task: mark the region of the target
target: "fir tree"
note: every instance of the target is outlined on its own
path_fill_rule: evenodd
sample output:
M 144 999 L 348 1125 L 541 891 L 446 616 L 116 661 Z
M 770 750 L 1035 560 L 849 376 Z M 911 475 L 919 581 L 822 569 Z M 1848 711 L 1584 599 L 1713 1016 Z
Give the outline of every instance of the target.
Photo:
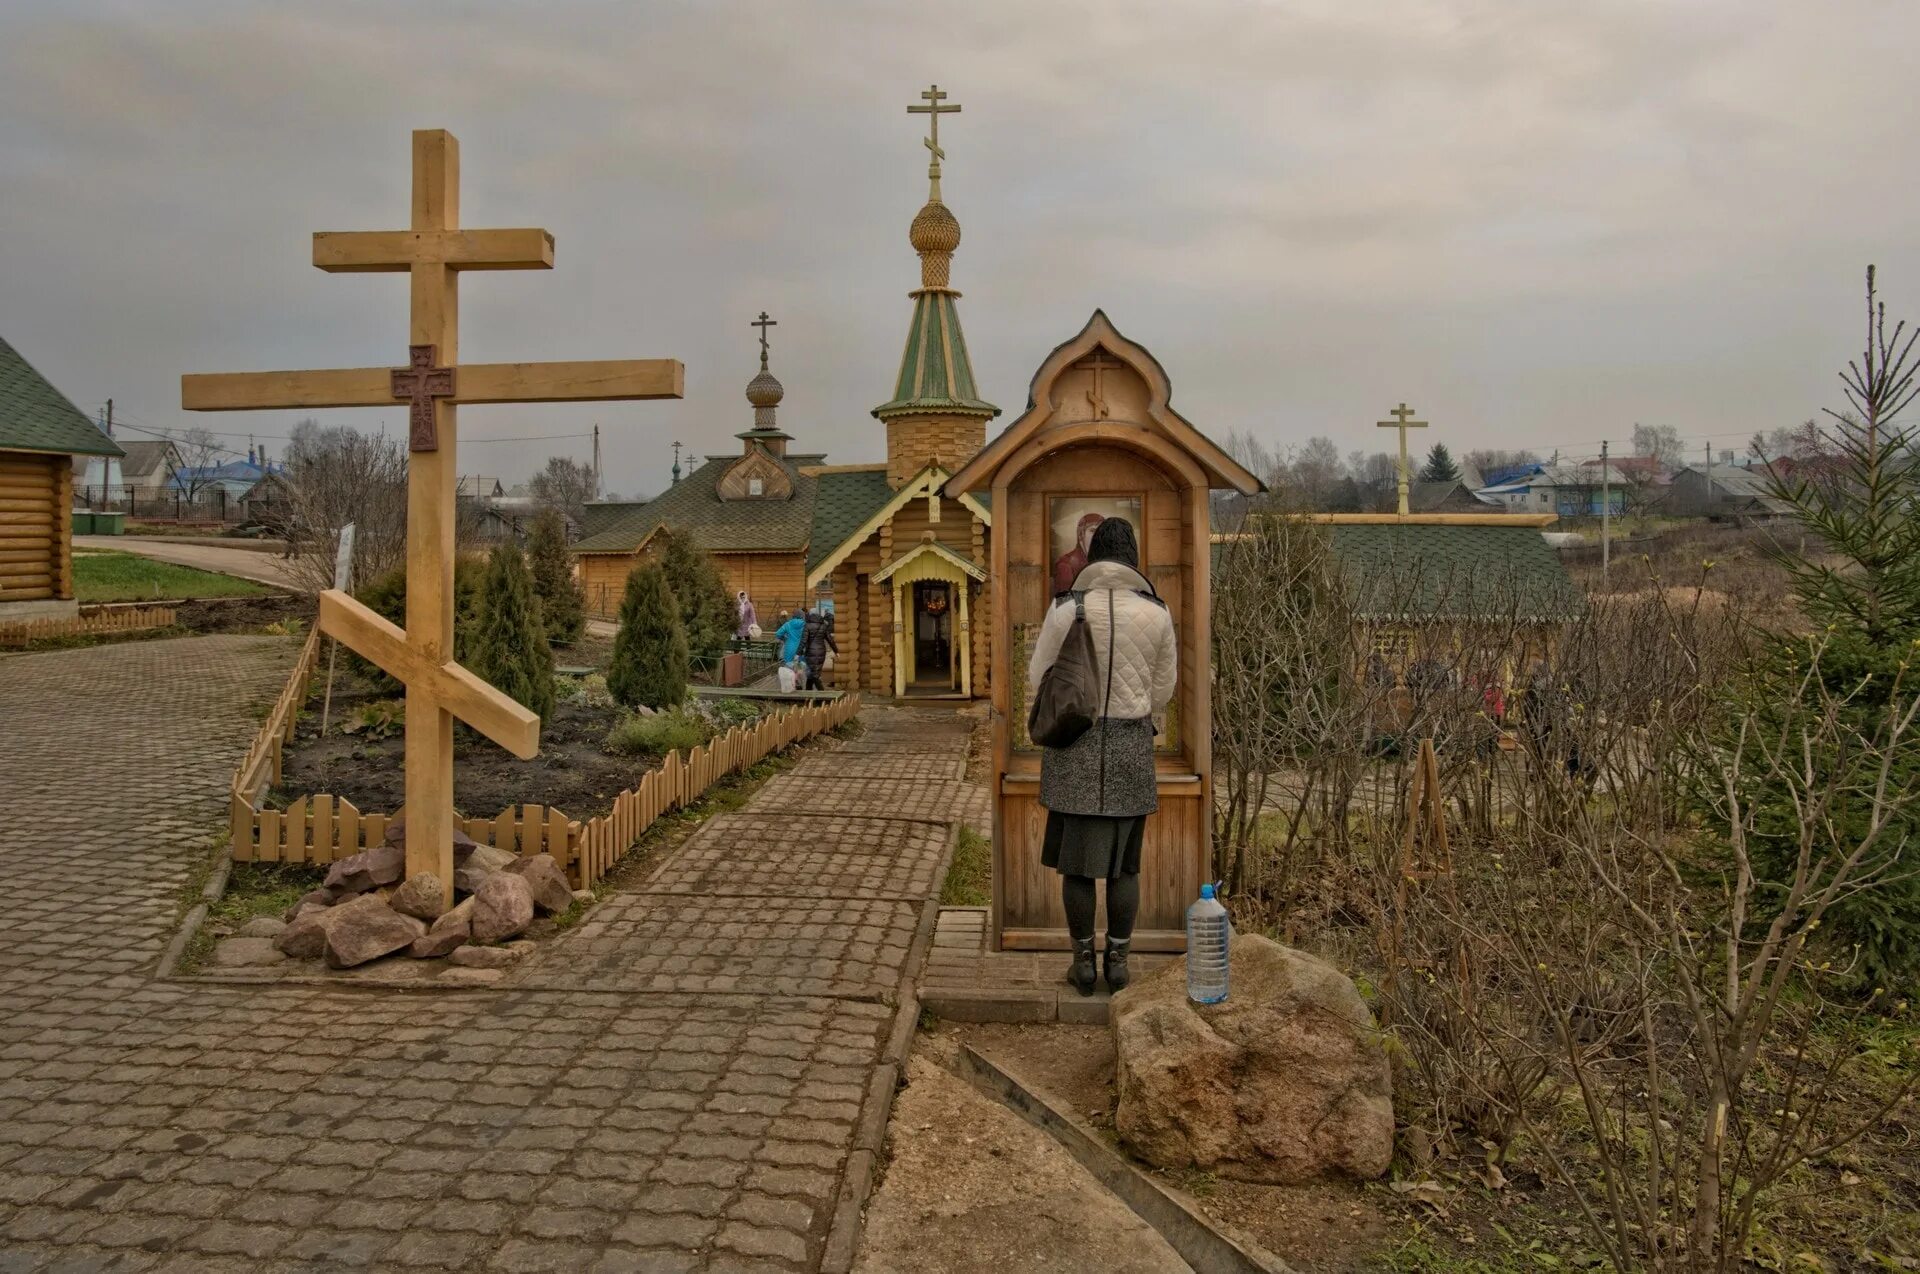
M 1772 723 L 1793 738 L 1796 715 L 1822 711 L 1822 704 L 1789 692 L 1806 676 L 1817 677 L 1847 731 L 1865 743 L 1915 691 L 1920 638 L 1920 466 L 1914 460 L 1915 431 L 1895 422 L 1917 395 L 1914 333 L 1900 322 L 1888 333 L 1871 266 L 1867 275 L 1867 327 L 1864 353 L 1841 374 L 1849 407 L 1830 415 L 1826 447 L 1836 462 L 1811 476 L 1770 469 L 1770 493 L 1791 506 L 1795 520 L 1825 545 L 1819 557 L 1802 556 L 1781 545 L 1775 557 L 1788 574 L 1813 635 L 1768 634 L 1748 689 Z M 1913 847 L 1920 842 L 1920 812 L 1907 804 L 1880 843 L 1890 847 L 1863 862 L 1863 875 L 1882 874 L 1873 886 L 1841 895 L 1826 912 L 1826 932 L 1849 960 L 1856 949 L 1861 983 L 1912 988 L 1920 977 L 1920 875 L 1912 869 Z M 1750 849 L 1757 875 L 1775 882 L 1791 879 L 1800 849 L 1795 811 L 1778 793 L 1759 789 L 1741 795 L 1758 814 L 1761 832 Z M 1863 834 L 1865 801 L 1841 802 L 1819 853 L 1845 853 Z M 1837 745 L 1811 760 L 1837 787 L 1860 781 L 1847 748 Z M 1920 783 L 1920 748 L 1908 747 L 1888 778 L 1891 791 Z
M 658 556 L 668 584 L 677 601 L 689 655 L 696 660 L 714 660 L 725 651 L 737 624 L 736 606 L 714 559 L 684 532 L 663 528 L 660 534 L 664 541 Z
M 580 586 L 573 573 L 565 542 L 565 524 L 558 510 L 548 509 L 538 514 L 533 524 L 529 554 L 534 589 L 540 600 L 542 617 L 549 643 L 566 645 L 578 640 L 584 629 L 584 599 Z
M 1429 452 L 1424 466 L 1417 475 L 1418 480 L 1424 482 L 1456 482 L 1461 480 L 1462 474 L 1444 443 L 1436 441 Z
M 671 707 L 685 701 L 688 673 L 688 647 L 678 604 L 660 565 L 648 561 L 629 573 L 607 677 L 608 689 L 616 701 L 629 707 L 644 706 L 657 710 Z
M 553 655 L 545 633 L 526 560 L 518 544 L 509 541 L 496 546 L 490 554 L 480 596 L 480 620 L 470 659 L 474 673 L 545 719 L 551 715 L 555 700 Z

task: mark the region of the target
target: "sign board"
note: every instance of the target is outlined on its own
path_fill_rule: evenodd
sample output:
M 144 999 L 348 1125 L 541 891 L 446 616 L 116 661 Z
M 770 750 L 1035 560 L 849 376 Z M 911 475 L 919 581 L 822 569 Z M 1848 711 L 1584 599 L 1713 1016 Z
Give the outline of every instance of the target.
M 334 571 L 333 588 L 345 592 L 351 592 L 352 556 L 355 534 L 355 523 L 347 523 L 340 529 Z

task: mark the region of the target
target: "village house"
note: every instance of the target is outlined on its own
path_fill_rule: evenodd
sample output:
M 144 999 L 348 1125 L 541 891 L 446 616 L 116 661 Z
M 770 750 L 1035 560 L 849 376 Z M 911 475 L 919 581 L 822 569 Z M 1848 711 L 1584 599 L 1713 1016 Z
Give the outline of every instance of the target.
M 1772 519 L 1790 514 L 1792 507 L 1772 494 L 1767 473 L 1764 469 L 1716 464 L 1683 468 L 1674 475 L 1662 512 L 1674 516 L 1747 521 Z
M 72 524 L 74 456 L 123 457 L 123 451 L 62 394 L 40 375 L 12 345 L 0 338 L 0 621 L 51 618 L 77 614 L 72 575 Z
M 182 462 L 177 446 L 170 439 L 119 441 L 124 457 L 76 456 L 73 465 L 77 504 L 120 507 L 155 501 L 165 494 L 174 472 Z

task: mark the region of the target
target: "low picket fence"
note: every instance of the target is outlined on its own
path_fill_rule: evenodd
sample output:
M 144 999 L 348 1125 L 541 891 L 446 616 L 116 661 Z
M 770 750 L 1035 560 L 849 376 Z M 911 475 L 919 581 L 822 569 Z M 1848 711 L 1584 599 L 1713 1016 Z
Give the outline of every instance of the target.
M 176 622 L 176 611 L 169 607 L 115 607 L 86 612 L 73 616 L 14 622 L 0 625 L 0 646 L 26 645 L 30 642 L 52 638 L 85 636 L 170 627 Z
M 850 694 L 828 702 L 798 705 L 764 717 L 753 726 L 737 726 L 684 754 L 676 752 L 615 799 L 607 813 L 583 822 L 551 807 L 531 803 L 510 807 L 492 819 L 458 818 L 458 823 L 473 840 L 525 856 L 545 852 L 556 858 L 576 888 L 591 887 L 663 815 L 698 801 L 711 786 L 794 744 L 841 726 L 858 715 L 859 696 Z M 230 853 L 235 861 L 327 864 L 382 843 L 392 815 L 363 813 L 347 800 L 325 794 L 299 798 L 282 812 L 259 804 L 267 788 L 280 780 L 283 748 L 291 738 L 318 659 L 317 633 L 310 636 L 287 683 L 234 776 L 231 793 Z

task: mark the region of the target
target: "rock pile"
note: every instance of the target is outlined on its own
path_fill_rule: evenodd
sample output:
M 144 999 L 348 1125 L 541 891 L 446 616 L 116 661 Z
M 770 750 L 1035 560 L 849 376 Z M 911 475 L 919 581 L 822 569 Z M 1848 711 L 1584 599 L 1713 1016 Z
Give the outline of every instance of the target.
M 558 914 L 569 909 L 577 899 L 556 859 L 545 853 L 525 857 L 478 843 L 456 830 L 454 850 L 454 906 L 446 906 L 442 880 L 429 871 L 405 877 L 404 822 L 397 818 L 388 828 L 384 843 L 333 863 L 322 885 L 303 896 L 280 919 L 257 918 L 215 947 L 209 962 L 216 968 L 236 968 L 276 964 L 288 959 L 318 959 L 335 969 L 353 968 L 399 952 L 418 959 L 449 957 L 453 967 L 439 981 L 481 984 L 502 978 L 505 967 L 531 948 L 530 942 L 494 946 L 523 935 L 537 914 Z
M 1389 1062 L 1371 1015 L 1351 980 L 1325 961 L 1254 935 L 1235 935 L 1230 956 L 1230 998 L 1216 1005 L 1195 1005 L 1186 998 L 1184 962 L 1173 962 L 1114 997 L 1110 1016 L 1116 1047 L 1116 1132 L 1130 1150 L 1155 1166 L 1208 1170 L 1231 1179 L 1290 1184 L 1330 1175 L 1367 1179 L 1384 1175 L 1392 1159 L 1393 1119 Z

